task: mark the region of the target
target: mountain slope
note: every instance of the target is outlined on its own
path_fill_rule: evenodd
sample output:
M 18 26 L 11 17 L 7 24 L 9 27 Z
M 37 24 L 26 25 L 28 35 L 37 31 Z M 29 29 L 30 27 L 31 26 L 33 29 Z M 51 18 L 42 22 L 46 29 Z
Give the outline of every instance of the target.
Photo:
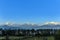
M 10 25 L 9 23 L 9 25 L 7 24 L 8 25 L 4 24 L 5 25 L 0 25 L 0 29 L 1 28 L 4 30 L 13 30 L 17 29 L 15 30 L 20 29 L 60 29 L 60 24 L 51 22 L 52 23 L 43 24 L 45 25 L 40 25 L 40 26 L 36 24 L 32 25 L 33 24 L 21 24 L 23 25 L 18 24 L 14 24 Z

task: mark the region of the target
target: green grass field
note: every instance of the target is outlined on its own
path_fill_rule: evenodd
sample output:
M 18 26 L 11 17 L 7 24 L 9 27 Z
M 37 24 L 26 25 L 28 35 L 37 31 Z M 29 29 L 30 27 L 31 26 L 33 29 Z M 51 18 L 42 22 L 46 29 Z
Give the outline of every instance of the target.
M 21 37 L 14 36 L 10 36 L 9 39 L 10 40 L 54 40 L 54 37 L 53 36 L 45 37 L 23 37 L 19 36 Z M 0 40 L 6 40 L 6 37 L 4 36 L 2 37 L 0 37 Z

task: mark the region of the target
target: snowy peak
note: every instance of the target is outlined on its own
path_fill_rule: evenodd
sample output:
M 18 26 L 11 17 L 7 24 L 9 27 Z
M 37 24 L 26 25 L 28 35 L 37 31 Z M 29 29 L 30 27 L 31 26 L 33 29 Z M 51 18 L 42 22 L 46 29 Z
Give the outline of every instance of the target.
M 47 22 L 44 24 L 49 25 L 60 25 L 60 22 Z
M 6 21 L 5 25 L 13 25 L 15 23 L 7 22 Z
M 3 25 L 0 25 L 0 28 L 9 29 L 60 29 L 60 23 L 58 22 L 46 22 L 46 23 L 42 25 L 36 24 L 27 23 L 21 24 L 11 23 L 9 22 Z
M 15 23 L 7 22 L 4 24 L 2 25 L 14 26 L 19 26 L 23 25 L 30 26 L 37 26 L 48 25 L 60 25 L 60 22 L 47 22 L 41 25 L 42 24 L 40 24 L 28 23 L 19 24 Z

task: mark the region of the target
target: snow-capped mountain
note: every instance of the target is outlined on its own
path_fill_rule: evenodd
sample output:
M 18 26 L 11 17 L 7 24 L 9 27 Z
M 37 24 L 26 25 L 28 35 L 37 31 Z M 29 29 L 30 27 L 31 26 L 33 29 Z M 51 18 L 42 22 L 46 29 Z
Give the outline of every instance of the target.
M 18 29 L 60 29 L 60 23 L 56 22 L 48 22 L 42 25 L 34 24 L 33 25 L 31 24 L 25 24 L 27 23 L 23 24 L 12 24 L 8 23 L 6 24 L 0 25 L 0 28 L 5 29 L 11 29 L 9 30 Z
M 15 29 L 36 29 L 37 26 L 38 28 L 38 25 L 34 24 L 25 24 L 27 23 L 23 24 L 13 24 L 7 23 L 9 24 L 4 24 L 0 25 L 0 28 L 5 29 L 12 29 L 10 30 Z
M 46 22 L 44 25 L 40 26 L 40 29 L 60 29 L 60 23 L 58 22 Z

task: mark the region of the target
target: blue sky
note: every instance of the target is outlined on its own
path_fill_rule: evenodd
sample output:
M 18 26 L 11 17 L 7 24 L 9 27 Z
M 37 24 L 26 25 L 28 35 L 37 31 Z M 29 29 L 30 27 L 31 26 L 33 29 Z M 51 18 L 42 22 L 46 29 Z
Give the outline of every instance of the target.
M 36 23 L 40 23 L 53 21 L 60 22 L 60 0 L 0 0 L 0 23 L 9 22 L 7 21 L 11 22 L 22 23 L 27 22 Z

